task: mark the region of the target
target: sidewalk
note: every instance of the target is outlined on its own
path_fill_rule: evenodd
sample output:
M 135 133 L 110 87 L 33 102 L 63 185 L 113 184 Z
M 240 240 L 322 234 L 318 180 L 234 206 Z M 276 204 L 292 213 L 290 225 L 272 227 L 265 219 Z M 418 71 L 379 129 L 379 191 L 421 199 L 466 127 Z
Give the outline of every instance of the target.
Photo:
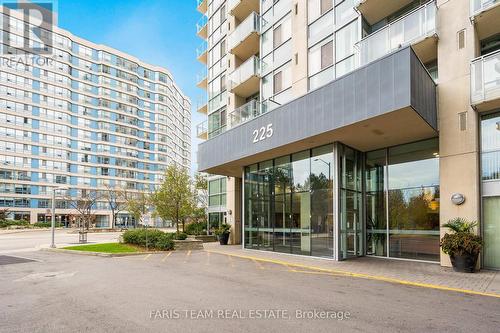
M 268 252 L 242 249 L 240 245 L 234 245 L 222 246 L 217 243 L 204 243 L 205 251 L 224 254 L 242 258 L 298 267 L 312 270 L 316 270 L 356 277 L 429 288 L 492 296 L 500 298 L 500 271 L 484 270 L 473 274 L 454 272 L 452 268 L 442 267 L 437 264 L 367 257 L 354 258 L 346 261 L 338 261 Z

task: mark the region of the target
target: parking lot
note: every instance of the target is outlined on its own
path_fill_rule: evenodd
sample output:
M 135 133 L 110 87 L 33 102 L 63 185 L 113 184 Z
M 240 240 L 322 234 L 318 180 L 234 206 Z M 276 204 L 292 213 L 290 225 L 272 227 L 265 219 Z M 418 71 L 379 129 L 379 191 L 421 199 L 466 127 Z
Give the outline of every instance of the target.
M 496 298 L 442 291 L 349 277 L 337 274 L 305 269 L 203 251 L 191 251 L 109 258 L 38 251 L 16 255 L 33 261 L 0 265 L 0 332 L 128 332 L 155 331 L 184 332 L 225 332 L 248 331 L 301 332 L 314 331 L 323 332 L 360 330 L 373 332 L 418 331 L 495 332 L 499 326 L 500 299 Z

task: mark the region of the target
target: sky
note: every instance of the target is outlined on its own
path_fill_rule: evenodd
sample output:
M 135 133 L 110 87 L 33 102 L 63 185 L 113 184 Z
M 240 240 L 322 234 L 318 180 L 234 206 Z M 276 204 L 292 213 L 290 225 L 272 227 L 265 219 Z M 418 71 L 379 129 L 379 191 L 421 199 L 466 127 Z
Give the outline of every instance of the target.
M 197 144 L 201 141 L 196 138 L 195 127 L 204 120 L 204 116 L 196 112 L 197 101 L 206 92 L 196 87 L 196 75 L 202 71 L 203 65 L 196 60 L 196 48 L 203 42 L 196 34 L 196 23 L 202 15 L 196 9 L 196 0 L 57 0 L 58 26 L 76 35 L 92 42 L 109 46 L 136 57 L 148 63 L 166 68 L 174 75 L 174 80 L 184 93 L 190 98 L 192 105 L 192 172 L 197 170 L 196 161 Z

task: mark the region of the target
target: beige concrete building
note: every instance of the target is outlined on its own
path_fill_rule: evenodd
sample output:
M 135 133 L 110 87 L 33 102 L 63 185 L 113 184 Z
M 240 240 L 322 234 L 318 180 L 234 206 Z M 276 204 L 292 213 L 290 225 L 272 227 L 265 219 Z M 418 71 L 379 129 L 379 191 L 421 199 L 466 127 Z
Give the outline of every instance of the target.
M 199 128 L 199 137 L 208 140 L 199 146 L 198 158 L 199 170 L 226 177 L 225 220 L 233 225 L 232 243 L 241 243 L 246 248 L 325 257 L 341 260 L 364 255 L 436 262 L 449 266 L 449 258 L 439 250 L 439 240 L 446 230 L 440 226 L 456 216 L 479 221 L 478 231 L 486 243 L 480 260 L 483 267 L 500 269 L 500 5 L 497 1 L 479 0 L 394 1 L 390 0 L 198 0 L 198 10 L 204 15 L 197 29 L 204 42 L 197 58 L 207 66 L 207 74 L 198 81 L 198 86 L 207 90 L 207 103 L 198 109 L 209 117 Z

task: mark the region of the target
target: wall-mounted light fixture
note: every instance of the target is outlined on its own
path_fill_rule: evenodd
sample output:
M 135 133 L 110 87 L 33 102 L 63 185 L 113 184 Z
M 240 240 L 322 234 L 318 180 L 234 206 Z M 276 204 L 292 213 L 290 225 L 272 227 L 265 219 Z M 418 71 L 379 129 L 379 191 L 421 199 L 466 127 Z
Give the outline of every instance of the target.
M 459 193 L 455 193 L 451 196 L 451 200 L 454 205 L 460 205 L 464 203 L 465 201 L 465 196 L 463 194 Z

